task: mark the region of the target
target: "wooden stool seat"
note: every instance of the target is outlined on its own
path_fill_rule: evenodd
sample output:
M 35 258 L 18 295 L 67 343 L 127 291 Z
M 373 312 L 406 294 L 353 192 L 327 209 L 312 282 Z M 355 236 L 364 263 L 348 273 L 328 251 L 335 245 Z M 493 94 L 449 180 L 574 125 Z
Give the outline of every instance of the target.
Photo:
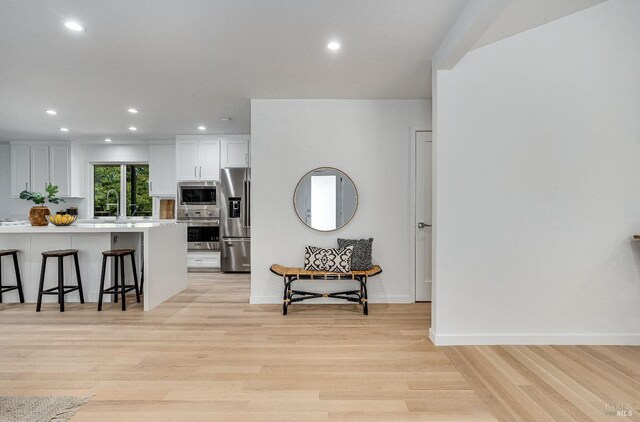
M 78 257 L 78 249 L 64 249 L 60 250 L 52 250 L 42 252 L 42 263 L 36 311 L 40 313 L 43 295 L 54 295 L 58 296 L 58 300 L 60 312 L 64 312 L 64 296 L 69 293 L 77 290 L 79 293 L 80 302 L 84 304 L 84 299 Z M 58 282 L 56 287 L 44 289 L 44 281 L 46 269 L 47 258 L 57 258 L 58 264 Z M 68 256 L 73 256 L 77 281 L 77 285 L 73 286 L 64 285 L 64 270 L 63 259 Z
M 112 249 L 114 250 L 110 250 L 102 252 L 103 257 L 104 256 L 111 257 L 119 257 L 124 256 L 131 255 L 135 253 L 135 249 Z
M 17 257 L 18 249 L 5 249 L 0 251 L 0 258 L 4 256 L 12 256 L 13 260 L 16 282 L 16 286 L 7 286 L 3 285 L 2 278 L 1 259 L 0 262 L 0 303 L 2 303 L 2 299 L 3 293 L 14 290 L 17 290 L 19 295 L 20 303 L 24 303 L 25 301 L 22 287 L 21 278 Z
M 118 296 L 121 295 L 121 305 L 122 311 L 126 311 L 126 298 L 125 294 L 130 291 L 135 290 L 136 300 L 140 304 L 140 287 L 139 289 L 135 257 L 135 249 L 114 249 L 102 252 L 103 258 L 100 285 L 98 307 L 98 311 L 102 311 L 103 295 L 106 294 L 114 295 L 114 302 L 118 303 Z M 112 287 L 104 288 L 107 262 L 107 258 L 113 258 L 114 264 L 114 283 Z M 133 284 L 125 284 L 125 257 L 130 255 L 133 274 Z
M 74 255 L 78 253 L 78 249 L 65 249 L 61 250 L 56 250 L 46 251 L 42 252 L 42 256 L 45 257 L 64 257 Z

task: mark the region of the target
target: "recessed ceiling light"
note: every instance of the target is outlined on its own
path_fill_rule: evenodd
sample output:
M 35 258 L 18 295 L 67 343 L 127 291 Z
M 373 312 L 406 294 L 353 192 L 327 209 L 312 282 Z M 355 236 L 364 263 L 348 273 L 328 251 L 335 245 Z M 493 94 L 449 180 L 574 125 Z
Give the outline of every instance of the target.
M 79 23 L 75 21 L 66 21 L 64 24 L 67 29 L 78 32 L 84 32 L 86 28 Z
M 113 141 L 109 138 L 105 138 L 104 141 L 105 142 L 109 143 Z
M 137 131 L 137 128 L 134 126 L 130 126 L 129 129 L 131 131 Z
M 68 132 L 69 130 L 68 128 L 64 127 L 60 127 L 59 130 L 63 132 Z
M 201 125 L 199 127 L 198 125 L 198 130 L 202 131 L 206 130 L 206 127 Z
M 45 112 L 50 115 L 57 115 L 57 112 L 55 110 L 51 109 L 47 109 Z
M 232 120 L 232 118 L 230 117 L 224 117 L 220 118 L 220 121 L 223 122 L 231 122 Z
M 340 49 L 341 45 L 337 42 L 335 41 L 333 41 L 326 45 L 329 50 L 335 50 L 333 51 Z
M 137 114 L 138 112 L 138 110 L 134 108 L 129 108 L 127 111 L 132 114 Z

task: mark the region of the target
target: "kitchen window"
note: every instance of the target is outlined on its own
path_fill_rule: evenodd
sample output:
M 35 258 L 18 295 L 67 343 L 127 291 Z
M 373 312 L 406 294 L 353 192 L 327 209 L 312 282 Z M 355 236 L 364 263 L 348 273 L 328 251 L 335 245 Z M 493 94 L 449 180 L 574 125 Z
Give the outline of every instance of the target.
M 149 164 L 142 164 L 120 163 L 118 164 L 93 164 L 93 171 L 93 213 L 94 217 L 143 217 L 152 216 L 153 202 L 149 194 Z

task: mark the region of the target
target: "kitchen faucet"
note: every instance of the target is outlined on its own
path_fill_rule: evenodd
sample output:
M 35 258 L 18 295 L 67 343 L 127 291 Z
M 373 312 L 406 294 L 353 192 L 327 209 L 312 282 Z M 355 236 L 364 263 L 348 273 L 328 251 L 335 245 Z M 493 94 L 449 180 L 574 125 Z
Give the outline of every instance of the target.
M 115 205 L 116 207 L 116 219 L 120 217 L 119 199 L 118 194 L 114 189 L 111 189 L 107 191 L 105 209 L 108 211 L 111 206 Z M 116 198 L 116 202 L 114 203 L 110 203 L 109 201 L 109 197 L 112 191 Z

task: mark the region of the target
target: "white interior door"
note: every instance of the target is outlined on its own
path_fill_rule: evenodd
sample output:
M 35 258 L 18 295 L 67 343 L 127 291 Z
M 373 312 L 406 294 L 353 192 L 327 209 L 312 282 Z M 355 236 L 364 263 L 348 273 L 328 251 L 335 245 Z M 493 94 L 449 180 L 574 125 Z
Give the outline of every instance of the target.
M 415 250 L 416 274 L 415 281 L 416 301 L 431 301 L 432 295 L 431 291 L 432 283 L 432 167 L 432 133 L 428 131 L 415 131 L 415 159 L 416 181 L 415 186 L 416 210 L 415 233 L 416 244 Z

